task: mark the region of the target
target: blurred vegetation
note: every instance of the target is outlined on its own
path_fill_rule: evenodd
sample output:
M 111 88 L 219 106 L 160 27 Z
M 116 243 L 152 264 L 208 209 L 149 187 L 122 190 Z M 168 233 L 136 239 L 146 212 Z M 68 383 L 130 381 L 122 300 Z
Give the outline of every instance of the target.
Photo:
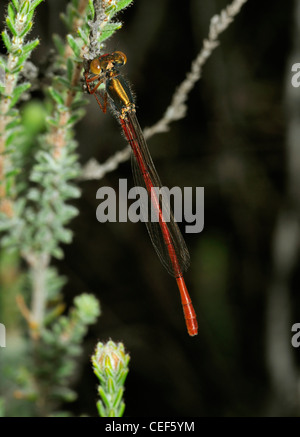
M 117 7 L 110 2 L 102 2 L 101 14 L 97 16 L 99 7 L 94 9 L 94 3 L 87 0 L 71 0 L 62 16 L 69 33 L 64 40 L 57 35 L 53 37 L 58 52 L 49 65 L 47 85 L 38 84 L 38 70 L 34 64 L 27 62 L 33 50 L 39 45 L 39 38 L 29 40 L 29 33 L 33 26 L 34 13 L 43 0 L 13 0 L 7 4 L 6 28 L 1 35 L 7 53 L 0 57 L 1 77 L 0 92 L 0 185 L 1 277 L 3 286 L 1 296 L 1 319 L 7 328 L 7 348 L 3 351 L 1 363 L 2 379 L 0 387 L 3 394 L 1 401 L 1 414 L 8 416 L 31 416 L 70 415 L 68 411 L 59 409 L 63 402 L 73 402 L 78 394 L 69 387 L 78 369 L 77 358 L 82 355 L 82 343 L 88 327 L 95 322 L 100 313 L 99 303 L 92 294 L 84 293 L 74 298 L 72 306 L 64 316 L 65 305 L 61 291 L 66 280 L 50 265 L 52 256 L 59 260 L 64 256 L 60 244 L 72 241 L 72 231 L 67 227 L 72 218 L 78 214 L 78 209 L 70 204 L 70 200 L 79 197 L 80 193 L 74 182 L 79 173 L 79 167 L 74 150 L 77 146 L 74 136 L 74 126 L 83 115 L 85 102 L 80 84 L 83 56 L 88 50 L 87 46 L 91 23 L 95 22 L 104 31 L 93 37 L 98 46 L 117 29 L 121 28 L 121 23 L 112 20 L 116 13 L 129 4 L 131 0 L 120 0 Z M 47 94 L 43 100 L 36 100 L 25 94 L 32 86 Z M 120 396 L 121 407 L 115 413 L 123 414 L 125 405 Z M 21 99 L 30 101 L 20 106 Z M 123 391 L 120 382 L 117 390 Z M 21 313 L 25 321 L 19 320 Z

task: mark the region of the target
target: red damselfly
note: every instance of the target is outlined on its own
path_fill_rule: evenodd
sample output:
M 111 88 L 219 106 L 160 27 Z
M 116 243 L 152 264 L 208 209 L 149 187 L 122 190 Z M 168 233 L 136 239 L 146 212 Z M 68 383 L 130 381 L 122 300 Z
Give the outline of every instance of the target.
M 164 205 L 163 201 L 153 188 L 161 188 L 162 186 L 149 152 L 148 147 L 137 119 L 134 100 L 129 86 L 119 70 L 126 62 L 126 57 L 124 53 L 117 51 L 111 54 L 105 54 L 94 59 L 87 63 L 85 71 L 85 79 L 87 87 L 89 93 L 94 95 L 102 111 L 106 112 L 107 104 L 110 104 L 122 128 L 126 138 L 132 149 L 132 167 L 135 184 L 146 188 L 149 199 L 157 214 L 158 221 L 147 220 L 146 225 L 153 245 L 162 263 L 171 275 L 175 277 L 179 289 L 187 328 L 189 335 L 193 336 L 197 334 L 198 328 L 195 312 L 182 273 L 189 267 L 190 259 L 187 247 L 168 205 Z M 168 220 L 164 220 L 164 211 L 169 211 Z M 101 94 L 99 88 L 103 83 L 104 90 Z

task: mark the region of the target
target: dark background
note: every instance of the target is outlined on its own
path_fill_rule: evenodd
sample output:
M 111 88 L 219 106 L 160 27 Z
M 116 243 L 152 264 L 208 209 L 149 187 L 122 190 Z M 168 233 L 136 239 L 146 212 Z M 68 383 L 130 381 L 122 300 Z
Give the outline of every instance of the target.
M 74 235 L 73 244 L 64 247 L 65 259 L 57 264 L 60 272 L 69 278 L 64 290 L 66 301 L 71 305 L 74 296 L 85 291 L 95 294 L 101 302 L 102 316 L 87 336 L 75 388 L 80 396 L 75 404 L 66 406 L 76 414 L 96 415 L 96 380 L 91 370 L 89 358 L 97 341 L 122 341 L 131 357 L 125 395 L 126 416 L 207 416 L 296 415 L 300 412 L 295 384 L 282 393 L 281 389 L 300 365 L 300 349 L 293 349 L 290 342 L 292 324 L 300 321 L 298 288 L 299 272 L 298 254 L 287 282 L 286 307 L 281 307 L 285 318 L 285 347 L 272 354 L 277 344 L 270 332 L 277 326 L 278 320 L 269 316 L 272 288 L 276 274 L 273 261 L 273 243 L 278 216 L 288 202 L 287 189 L 289 174 L 286 139 L 288 124 L 285 89 L 291 66 L 289 58 L 292 50 L 296 2 L 249 0 L 231 25 L 220 37 L 220 45 L 205 64 L 202 77 L 189 95 L 187 117 L 171 125 L 170 132 L 152 137 L 148 143 L 159 174 L 164 185 L 205 187 L 205 226 L 202 233 L 184 235 L 191 257 L 191 266 L 185 277 L 198 316 L 199 336 L 190 339 L 186 331 L 176 283 L 159 262 L 143 224 L 123 223 L 98 223 L 96 219 L 96 190 L 103 185 L 118 189 L 119 178 L 127 178 L 129 187 L 133 185 L 130 162 L 124 163 L 100 181 L 81 182 L 82 196 L 76 203 L 81 213 L 71 224 Z M 124 25 L 107 44 L 107 51 L 122 50 L 129 58 L 125 70 L 137 97 L 137 114 L 142 127 L 150 126 L 162 116 L 176 88 L 184 78 L 207 36 L 211 17 L 229 3 L 225 1 L 199 0 L 176 2 L 169 0 L 136 0 L 132 6 L 119 16 Z M 102 162 L 126 145 L 118 124 L 110 113 L 103 115 L 92 97 L 88 97 L 87 115 L 76 127 L 81 164 L 93 157 Z M 41 5 L 35 31 L 42 42 L 34 54 L 33 62 L 40 62 L 52 47 L 51 34 L 55 32 L 65 35 L 58 14 L 64 10 L 66 1 L 50 0 Z M 283 352 L 289 365 L 275 371 Z

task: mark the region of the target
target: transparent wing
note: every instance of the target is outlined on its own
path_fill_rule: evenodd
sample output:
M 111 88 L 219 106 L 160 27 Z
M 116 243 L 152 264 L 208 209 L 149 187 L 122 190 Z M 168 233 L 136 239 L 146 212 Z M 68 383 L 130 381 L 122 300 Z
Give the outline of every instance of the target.
M 162 263 L 171 275 L 177 277 L 190 266 L 190 256 L 184 240 L 178 226 L 175 221 L 168 199 L 164 196 L 150 196 L 151 188 L 154 187 L 161 189 L 162 185 L 154 165 L 135 113 L 130 111 L 126 115 L 125 119 L 120 119 L 121 124 L 127 139 L 132 147 L 132 169 L 135 185 L 145 187 L 148 194 L 147 205 L 142 206 L 142 210 L 148 211 L 148 217 L 144 217 L 148 232 L 154 247 Z M 157 214 L 158 221 L 151 221 L 151 208 Z

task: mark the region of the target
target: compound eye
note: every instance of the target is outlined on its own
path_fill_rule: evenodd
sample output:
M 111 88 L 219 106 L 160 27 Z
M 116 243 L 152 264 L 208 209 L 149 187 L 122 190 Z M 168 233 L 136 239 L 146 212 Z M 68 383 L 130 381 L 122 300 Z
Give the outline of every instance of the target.
M 90 70 L 92 73 L 97 75 L 101 73 L 101 66 L 100 62 L 98 58 L 97 58 L 93 60 L 92 60 L 90 64 Z
M 122 52 L 121 51 L 117 51 L 113 53 L 114 59 L 115 64 L 120 67 L 126 64 L 127 60 L 127 59 L 126 55 Z

